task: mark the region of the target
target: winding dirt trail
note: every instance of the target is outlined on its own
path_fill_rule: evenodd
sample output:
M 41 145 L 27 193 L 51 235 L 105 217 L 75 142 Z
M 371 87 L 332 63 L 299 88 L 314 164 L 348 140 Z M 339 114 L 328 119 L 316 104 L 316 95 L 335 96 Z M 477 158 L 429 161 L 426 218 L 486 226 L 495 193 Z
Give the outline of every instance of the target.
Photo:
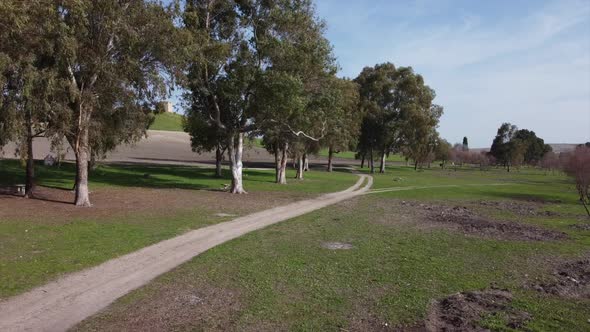
M 174 268 L 213 247 L 248 233 L 328 206 L 365 193 L 369 190 L 373 182 L 372 176 L 360 175 L 356 184 L 345 191 L 323 195 L 315 199 L 305 200 L 255 213 L 226 222 L 191 231 L 177 237 L 157 243 L 121 257 L 106 262 L 93 268 L 67 275 L 55 281 L 4 301 L 0 302 L 0 331 L 64 331 L 86 318 L 100 311 L 118 298 L 143 285 L 158 276 Z

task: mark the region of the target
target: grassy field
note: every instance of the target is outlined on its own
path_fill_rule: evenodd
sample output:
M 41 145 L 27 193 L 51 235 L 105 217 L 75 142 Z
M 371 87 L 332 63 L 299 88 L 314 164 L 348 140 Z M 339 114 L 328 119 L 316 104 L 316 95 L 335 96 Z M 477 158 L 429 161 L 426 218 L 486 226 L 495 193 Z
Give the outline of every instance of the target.
M 162 114 L 157 114 L 153 123 L 149 129 L 151 130 L 174 131 L 183 131 L 182 119 L 182 115 L 174 113 L 160 113 Z
M 385 330 L 402 327 L 420 327 L 427 314 L 430 302 L 458 292 L 484 289 L 492 286 L 509 290 L 514 298 L 509 309 L 527 312 L 528 318 L 520 329 L 576 331 L 589 330 L 590 299 L 570 298 L 539 292 L 530 286 L 541 280 L 549 280 L 557 263 L 589 255 L 590 231 L 570 227 L 585 222 L 583 209 L 577 202 L 572 183 L 562 175 L 546 175 L 530 168 L 508 174 L 502 170 L 461 169 L 454 171 L 434 169 L 417 172 L 410 168 L 394 167 L 383 175 L 375 175 L 374 193 L 252 233 L 211 250 L 118 301 L 102 313 L 80 324 L 78 330 L 113 330 L 150 328 L 168 330 L 291 330 L 298 331 Z M 424 219 L 424 213 L 438 213 L 427 208 L 431 205 L 440 207 L 466 207 L 489 219 L 544 229 L 564 235 L 558 240 L 518 240 L 502 237 L 501 233 L 489 236 L 437 225 Z M 493 330 L 508 331 L 506 312 L 483 316 L 477 324 Z M 322 246 L 326 241 L 352 244 L 352 250 L 328 250 Z M 489 207 L 481 202 L 503 203 L 505 208 Z
M 273 171 L 245 171 L 245 187 L 251 194 L 237 197 L 218 191 L 230 182 L 228 173 L 221 179 L 212 178 L 212 169 L 176 166 L 128 166 L 102 165 L 90 175 L 91 199 L 96 206 L 90 209 L 77 208 L 72 205 L 73 195 L 70 190 L 73 184 L 74 170 L 73 165 L 65 164 L 58 168 L 46 168 L 37 164 L 38 184 L 44 186 L 40 188 L 41 198 L 32 201 L 0 195 L 0 294 L 0 298 L 16 294 L 46 282 L 61 274 L 82 269 L 199 227 L 231 219 L 215 215 L 221 212 L 237 216 L 322 193 L 342 190 L 354 184 L 356 176 L 346 173 L 307 172 L 305 181 L 291 180 L 288 185 L 280 186 L 273 183 L 274 175 Z M 1 161 L 0 166 L 0 186 L 22 182 L 23 170 L 16 161 Z M 289 176 L 294 178 L 294 173 L 290 171 Z
M 344 151 L 339 153 L 335 153 L 334 156 L 336 158 L 346 159 L 350 159 L 354 160 L 355 159 L 355 155 L 356 153 L 352 151 Z M 397 154 L 392 154 L 387 157 L 387 161 L 392 162 L 405 162 L 405 160 L 401 155 Z M 322 149 L 318 154 L 318 156 L 327 158 L 329 153 L 328 149 Z M 378 165 L 378 162 L 375 164 Z

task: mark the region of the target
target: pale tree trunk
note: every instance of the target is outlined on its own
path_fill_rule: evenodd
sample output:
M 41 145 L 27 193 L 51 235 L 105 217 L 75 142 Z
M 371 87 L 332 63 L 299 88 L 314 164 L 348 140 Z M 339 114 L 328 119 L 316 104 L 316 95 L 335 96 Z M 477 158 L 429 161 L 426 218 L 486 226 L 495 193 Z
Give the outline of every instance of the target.
M 386 153 L 384 152 L 383 151 L 381 155 L 380 166 L 380 173 L 385 173 L 386 157 Z
M 333 170 L 333 151 L 332 147 L 329 147 L 328 156 L 328 166 L 327 170 L 328 172 L 332 172 Z
M 302 180 L 304 177 L 303 173 L 304 175 L 303 157 L 301 156 L 299 156 L 297 162 L 297 168 L 296 179 Z
M 305 172 L 309 171 L 309 159 L 307 153 L 304 153 L 303 156 L 303 166 Z
M 216 152 L 216 164 L 215 177 L 220 178 L 222 177 L 222 165 L 223 153 L 220 147 L 218 146 L 217 145 Z
M 233 194 L 243 194 L 247 193 L 243 187 L 243 162 L 242 164 L 243 149 L 244 133 L 237 133 L 237 142 L 236 139 L 235 134 L 232 134 L 228 145 L 228 149 L 230 160 L 230 166 L 232 177 L 231 190 L 229 191 Z
M 277 143 L 275 146 L 275 183 L 281 183 L 281 157 L 281 149 L 279 149 L 279 145 Z
M 369 155 L 370 158 L 369 161 L 370 173 L 373 174 L 375 173 L 374 162 L 373 150 L 371 147 Z
M 281 184 L 287 184 L 286 175 L 286 171 L 288 159 L 288 143 L 284 143 L 284 145 L 282 149 L 281 154 L 279 169 L 278 183 Z
M 88 176 L 89 157 L 90 152 L 89 145 L 89 134 L 88 127 L 85 123 L 80 129 L 77 145 L 76 159 L 77 175 L 75 191 L 75 205 L 78 206 L 88 207 L 92 206 L 89 199 Z
M 33 197 L 34 187 L 34 166 L 33 143 L 33 134 L 32 125 L 29 123 L 27 126 L 27 152 L 26 173 L 25 196 L 25 198 L 29 198 Z

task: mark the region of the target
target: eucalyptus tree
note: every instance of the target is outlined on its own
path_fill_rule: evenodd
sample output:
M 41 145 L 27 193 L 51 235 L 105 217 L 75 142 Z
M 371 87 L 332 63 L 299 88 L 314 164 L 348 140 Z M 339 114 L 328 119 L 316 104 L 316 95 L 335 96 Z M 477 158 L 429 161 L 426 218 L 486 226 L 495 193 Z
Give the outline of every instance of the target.
M 359 88 L 357 84 L 347 79 L 342 79 L 334 78 L 332 81 L 333 89 L 331 104 L 333 105 L 327 120 L 327 132 L 322 144 L 328 148 L 328 164 L 327 171 L 332 173 L 333 167 L 333 157 L 335 153 L 349 149 L 356 144 L 360 131 L 362 116 L 359 106 Z
M 385 172 L 385 159 L 388 153 L 393 149 L 397 139 L 397 129 L 395 125 L 399 112 L 395 103 L 396 102 L 395 95 L 397 83 L 397 68 L 391 63 L 378 64 L 374 67 L 366 67 L 354 81 L 359 84 L 360 100 L 360 104 L 365 116 L 362 133 L 369 136 L 361 137 L 361 145 L 364 149 L 362 153 L 369 156 L 369 165 L 373 173 L 375 154 L 379 155 L 381 162 L 380 171 Z
M 146 110 L 145 103 L 154 104 L 167 95 L 167 87 L 174 79 L 178 49 L 177 29 L 174 24 L 172 7 L 166 8 L 156 2 L 141 0 L 114 1 L 69 0 L 54 2 L 54 14 L 56 30 L 55 40 L 56 61 L 61 73 L 67 82 L 63 88 L 69 94 L 68 113 L 63 119 L 61 130 L 72 148 L 76 158 L 76 185 L 75 204 L 79 206 L 91 206 L 88 189 L 88 165 L 93 153 L 91 148 L 96 147 L 95 155 L 122 143 L 133 142 L 145 135 L 151 114 Z M 113 121 L 118 121 L 119 126 L 113 126 Z
M 0 64 L 2 94 L 0 104 L 0 144 L 4 144 L 9 140 L 16 142 L 21 159 L 26 160 L 25 198 L 34 195 L 34 165 L 33 140 L 41 136 L 52 137 L 54 133 L 53 125 L 58 118 L 64 99 L 59 98 L 64 96 L 58 92 L 60 83 L 55 64 L 54 46 L 49 36 L 55 32 L 54 27 L 51 23 L 52 5 L 48 2 L 5 1 L 0 6 Z
M 192 116 L 185 118 L 183 125 L 184 129 L 191 137 L 191 146 L 193 151 L 201 153 L 202 152 L 206 152 L 215 151 L 216 160 L 215 177 L 222 178 L 222 167 L 223 155 L 227 149 L 225 137 L 221 131 L 216 126 L 212 126 L 208 120 L 204 118 L 201 113 L 195 113 Z
M 490 153 L 496 160 L 498 162 L 502 164 L 506 167 L 508 172 L 510 172 L 510 168 L 513 151 L 514 144 L 511 143 L 518 129 L 516 126 L 509 123 L 503 123 L 498 129 L 495 137 L 492 144 L 491 148 Z
M 360 104 L 365 114 L 359 142 L 359 153 L 369 156 L 370 172 L 374 172 L 374 154 L 378 153 L 380 160 L 380 173 L 385 172 L 385 162 L 387 154 L 397 151 L 403 151 L 414 160 L 418 157 L 423 158 L 430 153 L 429 146 L 439 118 L 442 113 L 442 108 L 438 106 L 433 106 L 432 102 L 435 96 L 434 90 L 426 85 L 422 76 L 414 73 L 412 67 L 404 67 L 396 68 L 391 62 L 365 68 L 355 80 L 360 85 Z
M 293 85 L 292 93 L 276 90 L 274 98 L 259 99 L 257 117 L 258 121 L 261 126 L 281 135 L 282 146 L 279 147 L 280 159 L 278 182 L 285 183 L 285 162 L 283 157 L 288 155 L 289 143 L 293 145 L 291 153 L 301 167 L 304 163 L 303 158 L 309 153 L 308 148 L 313 147 L 326 136 L 329 119 L 336 115 L 331 113 L 337 106 L 338 100 L 334 96 L 335 87 L 332 83 L 337 68 L 330 43 L 325 37 L 325 23 L 317 19 L 313 2 L 309 0 L 280 0 L 271 12 L 274 32 L 269 40 L 267 50 L 269 65 L 266 71 L 278 73 L 276 77 L 285 80 L 293 80 L 299 82 L 298 86 Z M 283 112 L 274 112 L 271 107 L 278 104 L 272 100 L 286 98 L 291 98 L 296 107 L 289 109 L 283 108 Z M 299 167 L 296 178 L 303 178 L 303 168 Z

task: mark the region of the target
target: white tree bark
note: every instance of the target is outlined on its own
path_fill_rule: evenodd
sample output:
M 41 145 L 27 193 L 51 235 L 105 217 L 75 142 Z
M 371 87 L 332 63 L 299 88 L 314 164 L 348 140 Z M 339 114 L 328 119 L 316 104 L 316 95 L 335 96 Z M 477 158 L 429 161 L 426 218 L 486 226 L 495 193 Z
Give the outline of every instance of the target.
M 297 170 L 296 179 L 300 179 L 300 180 L 304 178 L 304 166 L 303 157 L 301 156 L 299 156 L 297 162 Z
M 243 194 L 248 193 L 244 190 L 243 183 L 243 163 L 242 161 L 243 151 L 244 133 L 237 133 L 237 141 L 235 138 L 235 134 L 231 136 L 228 146 L 228 151 L 230 159 L 230 165 L 232 177 L 232 181 L 231 188 L 230 192 L 234 194 Z
M 380 173 L 385 173 L 386 158 L 386 154 L 384 151 L 381 156 L 380 167 Z
M 286 176 L 286 172 L 288 155 L 288 143 L 285 143 L 281 152 L 280 162 L 278 176 L 278 183 L 281 184 L 287 184 Z

